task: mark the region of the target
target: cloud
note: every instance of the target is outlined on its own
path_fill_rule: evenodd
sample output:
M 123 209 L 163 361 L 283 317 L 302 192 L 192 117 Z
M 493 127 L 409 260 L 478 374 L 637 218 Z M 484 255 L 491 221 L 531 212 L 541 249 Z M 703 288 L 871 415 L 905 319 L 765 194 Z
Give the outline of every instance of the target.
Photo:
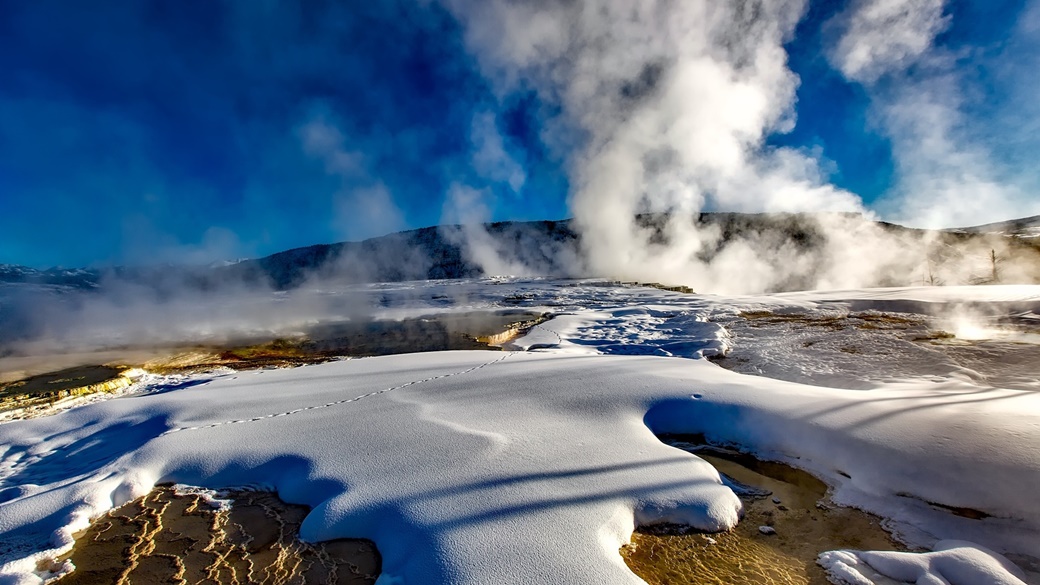
M 386 185 L 381 182 L 376 182 L 367 186 L 344 190 L 335 197 L 335 224 L 347 238 L 360 240 L 403 230 L 407 227 L 403 212 L 393 199 Z
M 931 74 L 920 80 L 908 80 L 903 87 L 889 91 L 875 98 L 877 114 L 892 143 L 898 182 L 880 204 L 887 214 L 903 224 L 927 227 L 959 227 L 1009 219 L 1028 209 L 1029 197 L 994 159 L 963 111 L 961 80 L 957 74 L 950 72 L 944 74 Z
M 479 267 L 484 274 L 500 276 L 519 276 L 582 275 L 586 273 L 573 242 L 568 237 L 548 238 L 544 226 L 537 222 L 532 225 L 521 223 L 489 223 L 496 196 L 490 188 L 478 189 L 458 182 L 449 188 L 445 200 L 439 232 L 444 239 L 459 247 L 465 260 Z
M 464 257 L 481 268 L 486 275 L 527 275 L 530 270 L 522 263 L 513 259 L 510 250 L 505 249 L 508 243 L 497 240 L 488 231 L 485 224 L 493 219 L 493 211 L 497 197 L 491 187 L 476 188 L 461 182 L 454 182 L 448 187 L 442 208 L 439 231 L 446 240 L 460 247 Z M 480 178 L 493 183 L 506 182 L 515 194 L 522 187 L 526 177 L 522 167 L 506 152 L 493 113 L 484 111 L 474 114 L 470 133 L 472 144 L 471 163 Z
M 478 189 L 457 183 L 450 187 L 444 202 L 442 214 L 442 223 L 446 224 L 469 225 L 474 225 L 478 226 L 491 220 L 491 211 L 488 201 L 492 196 L 491 192 L 485 189 Z
M 944 0 L 859 0 L 833 21 L 830 25 L 841 30 L 840 39 L 830 52 L 830 58 L 835 65 L 848 79 L 865 83 L 872 83 L 889 71 L 906 69 L 931 48 L 935 37 L 949 26 L 950 17 L 944 14 Z
M 955 227 L 982 224 L 1040 212 L 1040 205 L 1034 197 L 1038 177 L 1014 164 L 1004 143 L 1015 142 L 1037 145 L 1036 138 L 1023 132 L 1021 123 L 1036 119 L 1012 102 L 1000 105 L 998 95 L 1020 95 L 1024 86 L 1036 89 L 1036 83 L 1013 63 L 1038 62 L 1039 49 L 1014 41 L 1017 51 L 993 51 L 984 46 L 939 44 L 936 36 L 951 24 L 953 16 L 943 14 L 943 2 L 936 0 L 875 0 L 856 3 L 831 24 L 842 32 L 830 51 L 831 58 L 849 80 L 863 85 L 871 97 L 872 118 L 891 143 L 897 181 L 876 205 L 885 217 L 903 224 L 925 227 Z M 1005 80 L 994 96 L 988 90 L 992 78 Z M 1010 117 L 1016 120 L 1012 126 L 999 124 Z M 1007 75 L 1009 68 L 1019 74 Z
M 494 182 L 500 182 L 507 183 L 513 192 L 519 192 L 526 181 L 526 174 L 523 167 L 506 151 L 503 139 L 497 128 L 496 117 L 494 112 L 476 112 L 473 117 L 470 136 L 473 147 L 473 166 L 479 176 Z
M 340 183 L 333 197 L 333 225 L 344 238 L 360 240 L 404 229 L 407 225 L 402 210 L 395 202 L 390 191 L 384 182 L 370 175 L 367 169 L 366 157 L 359 151 L 348 149 L 344 135 L 326 113 L 319 111 L 296 129 L 302 148 L 309 155 L 322 162 L 326 173 L 339 179 Z
M 349 152 L 344 149 L 345 138 L 337 127 L 320 115 L 311 119 L 299 128 L 298 132 L 304 151 L 309 155 L 323 160 L 327 174 L 345 177 L 361 177 L 367 174 L 364 168 L 364 156 L 359 152 Z
M 79 9 L 44 1 L 3 7 L 5 41 L 15 48 L 0 55 L 6 81 L 0 116 L 0 167 L 9 213 L 0 215 L 0 248 L 40 264 L 123 259 L 121 220 L 132 209 L 172 239 L 167 249 L 198 247 L 210 225 L 236 233 L 241 247 L 260 255 L 337 238 L 353 239 L 432 223 L 459 203 L 459 187 L 479 193 L 486 218 L 560 216 L 565 193 L 595 272 L 710 286 L 721 270 L 705 254 L 723 244 L 715 233 L 676 219 L 665 229 L 675 246 L 662 250 L 654 232 L 632 218 L 639 213 L 667 213 L 688 219 L 703 211 L 866 211 L 859 197 L 831 183 L 832 166 L 818 149 L 774 146 L 798 124 L 797 114 L 828 118 L 818 96 L 798 94 L 800 81 L 787 62 L 790 46 L 814 53 L 816 41 L 798 45 L 807 0 L 721 2 L 713 0 L 444 0 L 393 0 L 366 4 L 275 2 L 197 6 L 186 2 L 159 13 L 149 5 Z M 1037 0 L 1029 0 L 1009 37 L 977 45 L 965 40 L 957 18 L 966 8 L 936 0 L 854 0 L 823 31 L 831 64 L 872 100 L 871 122 L 892 148 L 897 182 L 878 207 L 887 219 L 946 226 L 1038 212 L 1040 180 L 1030 157 L 1039 147 Z M 773 270 L 747 286 L 769 286 L 785 277 Z M 742 251 L 752 257 L 764 242 L 748 242 Z M 849 152 L 864 138 L 852 131 Z
M 201 266 L 248 257 L 252 252 L 252 247 L 241 241 L 237 234 L 226 227 L 218 226 L 209 226 L 197 241 L 186 242 L 174 236 L 145 216 L 136 213 L 123 218 L 122 237 L 127 251 L 124 256 L 123 261 L 131 265 L 140 266 L 172 265 L 185 266 Z
M 461 184 L 453 184 L 449 189 L 444 203 L 440 231 L 447 241 L 459 246 L 464 257 L 481 268 L 486 275 L 527 275 L 528 271 L 522 264 L 507 260 L 501 249 L 504 243 L 497 240 L 489 234 L 484 224 L 491 219 L 491 211 L 487 202 L 493 197 L 487 189 L 477 189 Z

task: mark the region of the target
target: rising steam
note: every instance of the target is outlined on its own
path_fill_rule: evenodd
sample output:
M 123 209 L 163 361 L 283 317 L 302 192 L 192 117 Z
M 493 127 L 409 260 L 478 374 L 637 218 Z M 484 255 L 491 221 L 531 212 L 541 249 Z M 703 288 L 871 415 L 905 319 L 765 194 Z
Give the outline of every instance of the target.
M 585 269 L 596 274 L 646 280 L 665 280 L 717 292 L 758 292 L 797 283 L 824 288 L 876 285 L 887 280 L 918 281 L 931 242 L 909 242 L 876 226 L 858 197 L 829 183 L 816 152 L 767 146 L 767 136 L 793 128 L 798 77 L 788 68 L 785 46 L 807 6 L 803 0 L 720 2 L 707 0 L 585 1 L 443 0 L 465 28 L 467 46 L 500 94 L 533 87 L 543 101 L 559 105 L 561 114 L 547 124 L 542 136 L 552 146 L 563 136 L 581 136 L 580 146 L 567 155 L 572 187 L 569 203 L 582 238 Z M 967 148 L 956 149 L 950 124 L 935 124 L 955 115 L 958 105 L 945 103 L 921 110 L 939 117 L 907 122 L 900 110 L 912 99 L 928 100 L 927 93 L 878 100 L 897 148 L 908 149 L 899 169 L 906 174 L 892 206 L 918 224 L 965 216 L 948 209 L 964 203 L 968 211 L 1006 209 L 1018 200 L 981 169 L 988 168 L 985 157 Z M 941 0 L 865 0 L 855 3 L 830 26 L 841 32 L 831 58 L 846 77 L 873 90 L 888 75 L 895 75 L 928 56 L 935 36 L 947 25 Z M 793 240 L 752 234 L 724 234 L 690 220 L 706 209 L 752 212 L 817 212 L 816 240 L 811 250 Z M 647 226 L 639 214 L 662 214 L 664 225 Z M 924 136 L 926 149 L 913 150 L 913 141 Z M 564 153 L 571 143 L 554 145 Z M 921 252 L 907 255 L 907 245 Z

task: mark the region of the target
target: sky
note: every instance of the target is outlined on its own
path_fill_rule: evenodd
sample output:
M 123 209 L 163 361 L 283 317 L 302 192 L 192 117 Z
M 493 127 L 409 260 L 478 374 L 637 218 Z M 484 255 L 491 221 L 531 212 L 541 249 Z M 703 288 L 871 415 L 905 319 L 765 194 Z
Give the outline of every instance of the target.
M 311 244 L 360 239 L 440 223 L 578 218 L 579 223 L 600 222 L 603 214 L 648 211 L 862 211 L 910 225 L 952 227 L 1040 214 L 1040 108 L 1036 71 L 1040 71 L 1040 0 L 901 0 L 742 2 L 723 9 L 704 1 L 425 0 L 339 1 L 33 1 L 0 1 L 0 262 L 38 267 L 205 262 L 263 255 Z

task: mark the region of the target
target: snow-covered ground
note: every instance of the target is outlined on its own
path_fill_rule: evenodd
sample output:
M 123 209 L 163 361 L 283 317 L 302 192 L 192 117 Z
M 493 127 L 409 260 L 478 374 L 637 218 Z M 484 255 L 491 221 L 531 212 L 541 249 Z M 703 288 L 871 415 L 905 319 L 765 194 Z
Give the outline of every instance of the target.
M 738 297 L 694 296 L 600 282 L 499 279 L 358 287 L 347 292 L 384 318 L 493 307 L 545 308 L 557 315 L 514 342 L 517 352 L 441 352 L 349 360 L 299 368 L 204 375 L 44 418 L 0 424 L 0 582 L 37 583 L 37 562 L 71 546 L 71 535 L 97 515 L 166 481 L 212 488 L 246 485 L 271 486 L 287 501 L 314 506 L 301 531 L 305 540 L 357 537 L 375 540 L 384 560 L 380 583 L 640 583 L 617 554 L 636 525 L 660 522 L 688 523 L 705 530 L 723 530 L 737 523 L 742 505 L 709 463 L 658 441 L 654 433 L 694 433 L 802 467 L 830 483 L 835 501 L 879 513 L 908 544 L 939 550 L 928 555 L 833 552 L 823 558 L 833 577 L 851 583 L 1021 583 L 1025 577 L 990 549 L 1019 560 L 1040 557 L 1040 511 L 1034 491 L 1040 483 L 1040 395 L 1026 382 L 1006 389 L 931 350 L 892 331 L 830 325 L 824 331 L 804 322 L 855 311 L 912 309 L 929 313 L 928 322 L 979 321 L 978 331 L 998 331 L 994 313 L 1012 313 L 1017 323 L 1030 323 L 1040 308 L 1040 286 L 896 289 Z M 767 332 L 741 328 L 747 314 L 798 314 Z M 729 371 L 701 358 L 739 353 L 757 376 Z M 955 515 L 943 506 L 984 511 L 984 520 Z M 804 345 L 807 334 L 838 339 L 841 343 Z M 886 354 L 904 366 L 886 375 Z M 795 368 L 784 368 L 784 337 Z M 853 358 L 834 367 L 837 355 Z

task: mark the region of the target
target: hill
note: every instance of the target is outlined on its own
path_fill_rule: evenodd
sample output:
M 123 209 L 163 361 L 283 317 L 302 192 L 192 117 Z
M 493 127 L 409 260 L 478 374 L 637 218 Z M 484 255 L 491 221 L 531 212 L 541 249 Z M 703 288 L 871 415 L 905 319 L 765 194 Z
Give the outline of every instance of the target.
M 288 291 L 309 282 L 396 282 L 412 280 L 466 278 L 492 274 L 522 274 L 552 276 L 618 276 L 589 273 L 582 262 L 581 237 L 571 219 L 558 221 L 502 222 L 468 226 L 438 226 L 400 232 L 356 242 L 321 244 L 287 250 L 260 258 L 203 266 L 177 266 L 165 265 L 79 269 L 55 268 L 42 270 L 12 265 L 0 265 L 0 283 L 20 283 L 79 290 L 98 289 L 111 282 L 148 287 L 161 296 L 175 290 L 216 290 L 231 286 L 259 286 Z M 931 231 L 872 221 L 877 231 L 922 246 L 913 252 L 927 262 L 926 275 L 910 283 L 893 277 L 875 285 L 916 284 L 959 284 L 994 280 L 998 263 L 1018 281 L 1038 282 L 1040 270 L 1040 216 L 980 226 Z M 708 261 L 735 238 L 752 238 L 766 246 L 790 246 L 810 253 L 829 237 L 820 222 L 821 214 L 789 214 L 702 213 L 690 220 L 699 228 L 717 234 L 699 255 Z M 636 225 L 646 232 L 651 243 L 667 244 L 667 225 L 674 217 L 663 214 L 638 215 Z M 976 263 L 971 276 L 937 278 L 938 267 L 966 262 Z M 804 278 L 783 283 L 779 288 L 791 290 L 807 285 Z M 838 214 L 851 219 L 859 216 Z

